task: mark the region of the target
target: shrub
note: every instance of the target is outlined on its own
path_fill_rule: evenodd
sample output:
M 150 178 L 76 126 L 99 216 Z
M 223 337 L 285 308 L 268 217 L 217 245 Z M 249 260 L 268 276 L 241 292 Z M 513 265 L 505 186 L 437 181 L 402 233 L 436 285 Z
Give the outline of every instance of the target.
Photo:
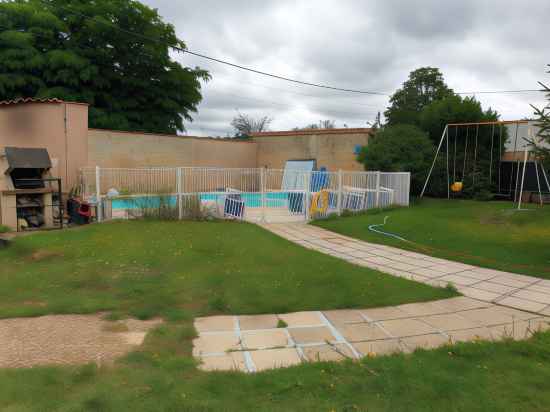
M 379 170 L 385 172 L 411 172 L 411 194 L 419 194 L 421 190 L 435 152 L 435 148 L 431 142 L 427 134 L 415 126 L 409 125 L 395 125 L 379 130 L 372 139 L 367 146 L 363 147 L 358 157 L 359 161 L 364 164 L 365 170 Z

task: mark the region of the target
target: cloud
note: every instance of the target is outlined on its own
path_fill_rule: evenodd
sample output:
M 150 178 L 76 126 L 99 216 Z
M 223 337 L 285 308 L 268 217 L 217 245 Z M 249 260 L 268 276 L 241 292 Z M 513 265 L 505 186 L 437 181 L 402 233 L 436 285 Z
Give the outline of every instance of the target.
M 410 71 L 423 66 L 435 66 L 441 69 L 449 86 L 458 91 L 502 90 L 538 88 L 537 81 L 549 78 L 545 73 L 548 59 L 545 34 L 550 7 L 548 0 L 531 0 L 522 6 L 528 13 L 517 14 L 518 2 L 511 0 L 462 1 L 452 2 L 437 0 L 342 0 L 338 2 L 326 0 L 304 0 L 299 2 L 283 0 L 245 1 L 188 0 L 184 2 L 168 0 L 143 0 L 146 4 L 157 9 L 164 20 L 173 24 L 179 37 L 185 41 L 190 50 L 258 69 L 306 81 L 356 89 L 393 93 L 406 79 Z M 210 71 L 213 79 L 203 86 L 204 98 L 193 121 L 186 124 L 188 134 L 207 135 L 224 135 L 232 130 L 229 124 L 237 110 L 253 116 L 269 116 L 274 119 L 270 129 L 278 130 L 301 126 L 323 119 L 335 120 L 338 126 L 363 127 L 388 105 L 385 97 L 347 93 L 302 86 L 241 71 L 187 54 L 173 56 L 184 65 L 202 67 Z M 497 110 L 505 120 L 532 116 L 530 102 L 541 107 L 545 102 L 541 93 L 520 94 L 476 95 L 483 105 Z

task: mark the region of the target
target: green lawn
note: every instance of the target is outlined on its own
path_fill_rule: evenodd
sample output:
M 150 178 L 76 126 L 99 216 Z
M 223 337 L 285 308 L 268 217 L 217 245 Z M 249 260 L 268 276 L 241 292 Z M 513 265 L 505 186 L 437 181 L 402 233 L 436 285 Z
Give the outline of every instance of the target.
M 448 297 L 454 292 L 383 275 L 297 246 L 253 225 L 224 222 L 211 223 L 135 221 L 97 225 L 61 232 L 42 233 L 19 238 L 7 249 L 0 251 L 0 316 L 28 316 L 46 313 L 68 313 L 113 310 L 116 316 L 130 314 L 142 317 L 161 315 L 168 321 L 149 334 L 142 348 L 128 355 L 113 366 L 45 367 L 12 370 L 0 368 L 0 411 L 258 411 L 453 410 L 457 411 L 548 410 L 550 392 L 546 390 L 550 376 L 550 333 L 540 334 L 525 342 L 473 343 L 404 355 L 365 359 L 360 362 L 315 363 L 250 375 L 234 372 L 209 373 L 198 370 L 191 354 L 193 336 L 192 318 L 197 315 L 220 313 L 257 313 L 360 306 L 364 307 Z
M 107 310 L 143 318 L 159 315 L 171 319 L 189 318 L 193 316 L 218 313 L 247 314 L 288 312 L 301 310 L 379 306 L 449 297 L 453 292 L 390 276 L 303 248 L 276 236 L 254 225 L 228 222 L 177 222 L 135 221 L 108 223 L 59 232 L 40 233 L 19 238 L 9 247 L 0 251 L 0 317 L 29 316 L 50 313 L 88 313 Z
M 531 211 L 512 211 L 512 202 L 483 202 L 464 200 L 447 200 L 425 199 L 412 204 L 409 208 L 372 211 L 361 215 L 317 221 L 313 223 L 329 230 L 374 243 L 381 243 L 466 263 L 545 278 L 550 278 L 550 206 L 542 207 L 526 205 Z M 397 234 L 412 242 L 405 242 L 369 231 L 367 226 L 384 222 L 384 216 L 389 216 L 387 223 L 381 230 Z
M 9 228 L 5 226 L 1 225 L 0 226 L 0 233 L 5 233 L 9 231 Z

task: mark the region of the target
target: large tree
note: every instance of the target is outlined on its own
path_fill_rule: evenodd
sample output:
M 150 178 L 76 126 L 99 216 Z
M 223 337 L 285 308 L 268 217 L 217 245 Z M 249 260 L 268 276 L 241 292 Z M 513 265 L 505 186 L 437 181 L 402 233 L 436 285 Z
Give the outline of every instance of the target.
M 266 116 L 257 119 L 250 116 L 237 111 L 237 115 L 232 119 L 231 124 L 235 132 L 235 137 L 245 139 L 249 138 L 253 133 L 257 133 L 267 131 L 268 128 L 273 119 Z
M 173 26 L 163 22 L 156 11 L 134 0 L 14 0 L 0 3 L 0 100 L 22 97 L 55 97 L 70 101 L 86 102 L 90 104 L 89 118 L 91 127 L 136 131 L 174 133 L 184 129 L 183 119 L 192 120 L 191 113 L 195 112 L 201 99 L 201 80 L 208 80 L 209 74 L 200 68 L 186 68 L 170 58 L 171 45 L 185 50 L 185 44 L 176 37 Z
M 436 68 L 428 67 L 424 67 L 415 70 L 410 73 L 408 80 L 404 82 L 402 88 L 398 89 L 390 98 L 390 105 L 384 113 L 387 121 L 387 125 L 406 124 L 419 125 L 419 115 L 423 108 L 436 100 L 439 100 L 454 94 L 453 90 L 448 87 L 445 82 L 442 73 Z

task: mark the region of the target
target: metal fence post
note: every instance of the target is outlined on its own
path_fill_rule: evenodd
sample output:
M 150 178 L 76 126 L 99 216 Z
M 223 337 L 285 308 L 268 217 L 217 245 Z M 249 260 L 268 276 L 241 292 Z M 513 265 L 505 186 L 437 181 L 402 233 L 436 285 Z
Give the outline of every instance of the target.
M 309 221 L 310 216 L 309 215 L 309 184 L 310 180 L 309 176 L 309 172 L 304 172 L 303 176 L 304 180 L 304 212 L 305 222 Z
M 176 170 L 176 190 L 177 194 L 178 214 L 178 219 L 181 220 L 183 219 L 183 207 L 182 186 L 182 169 L 183 168 L 179 167 Z
M 343 193 L 342 182 L 342 171 L 340 168 L 338 171 L 338 191 L 337 206 L 337 210 L 338 216 L 341 216 L 342 212 L 342 197 Z
M 262 167 L 260 170 L 260 179 L 261 199 L 261 218 L 262 222 L 266 222 L 265 215 L 265 188 L 266 184 L 265 179 L 265 168 Z
M 97 204 L 96 209 L 97 217 L 97 221 L 100 222 L 103 220 L 103 210 L 101 198 L 100 177 L 100 167 L 96 165 L 96 177 L 95 175 L 96 181 L 96 198 Z
M 381 172 L 379 171 L 377 171 L 376 178 L 376 186 L 375 203 L 375 207 L 377 208 L 379 207 L 380 193 L 380 182 Z

